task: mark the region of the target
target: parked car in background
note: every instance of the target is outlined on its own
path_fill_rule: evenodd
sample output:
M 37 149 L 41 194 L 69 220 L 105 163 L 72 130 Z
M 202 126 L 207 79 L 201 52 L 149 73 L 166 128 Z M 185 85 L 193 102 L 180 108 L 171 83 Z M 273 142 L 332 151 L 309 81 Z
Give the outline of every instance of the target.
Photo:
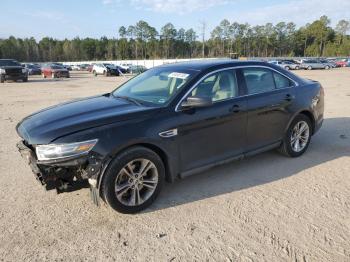
M 326 59 L 319 59 L 320 62 L 325 65 L 329 65 L 331 69 L 332 68 L 336 68 L 337 66 L 335 63 Z
M 83 71 L 87 71 L 87 70 L 89 66 L 89 64 L 81 64 L 80 66 L 80 70 Z
M 80 65 L 73 65 L 71 66 L 72 70 L 77 71 L 81 70 L 81 69 Z
M 69 72 L 65 67 L 55 64 L 47 64 L 43 66 L 41 70 L 42 70 L 42 74 L 43 78 L 48 78 L 46 77 L 55 78 L 59 78 L 63 77 L 64 78 L 68 78 L 70 77 L 70 73 Z
M 124 69 L 128 72 L 130 72 L 130 67 L 131 67 L 134 65 L 130 63 L 121 63 L 119 66 Z
M 11 59 L 0 59 L 0 82 L 3 83 L 7 80 L 11 80 L 15 81 L 22 80 L 23 82 L 27 82 L 28 80 L 28 73 L 27 69 L 23 68 L 22 65 L 15 60 Z
M 86 70 L 91 73 L 92 73 L 93 69 L 93 66 L 96 64 L 91 64 L 87 66 Z
M 67 69 L 68 71 L 72 71 L 72 67 L 70 65 L 64 64 L 63 63 L 63 67 Z
M 22 67 L 26 69 L 28 73 L 28 75 L 41 75 L 41 68 L 33 64 L 29 63 L 26 63 L 22 64 Z
M 129 69 L 125 69 L 125 68 L 118 66 L 120 65 L 115 65 L 115 66 L 119 71 L 120 73 L 124 74 L 129 73 Z
M 48 189 L 56 189 L 60 192 L 73 189 L 76 182 L 89 181 L 92 198 L 97 204 L 100 197 L 115 210 L 125 213 L 134 213 L 142 210 L 151 205 L 159 194 L 165 181 L 171 182 L 222 164 L 276 148 L 283 154 L 290 157 L 298 157 L 304 154 L 308 148 L 312 137 L 322 125 L 324 113 L 324 90 L 319 82 L 303 79 L 276 65 L 261 62 L 225 60 L 208 60 L 164 65 L 153 68 L 133 78 L 110 93 L 78 100 L 51 107 L 23 119 L 16 127 L 21 140 L 17 145 L 24 159 L 31 167 L 38 181 Z
M 296 63 L 297 62 L 286 61 L 282 60 L 282 61 L 275 60 L 277 61 L 272 61 L 268 62 L 279 66 L 287 70 L 299 70 L 300 68 L 300 64 Z
M 139 65 L 132 65 L 131 67 L 130 65 L 129 71 L 130 73 L 135 74 L 139 74 L 144 72 L 148 70 L 147 69 L 145 66 Z
M 348 64 L 350 60 L 346 58 L 342 58 L 340 59 L 339 59 L 335 62 L 337 66 L 338 65 L 340 67 L 344 67 L 348 66 Z
M 304 59 L 306 60 L 302 60 L 300 67 L 301 68 L 306 70 L 319 69 L 329 69 L 332 67 L 328 64 L 325 64 L 320 61 L 316 59 Z
M 99 75 L 110 76 L 115 75 L 113 76 L 118 76 L 120 75 L 120 71 L 119 70 L 115 65 L 107 63 L 98 63 L 100 64 L 95 64 L 93 67 L 92 72 L 95 76 Z

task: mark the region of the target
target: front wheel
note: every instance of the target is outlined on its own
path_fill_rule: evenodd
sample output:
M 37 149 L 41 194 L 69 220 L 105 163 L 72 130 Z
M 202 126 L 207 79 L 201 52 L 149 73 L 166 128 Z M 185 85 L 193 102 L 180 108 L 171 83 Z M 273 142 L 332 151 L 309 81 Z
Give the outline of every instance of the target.
M 299 115 L 293 120 L 286 133 L 282 143 L 279 149 L 280 152 L 285 155 L 291 157 L 298 157 L 302 155 L 307 149 L 311 140 L 312 128 L 310 119 L 306 115 Z
M 313 67 L 309 66 L 308 65 L 307 70 L 312 70 L 312 68 Z
M 116 156 L 107 169 L 104 175 L 102 183 L 102 196 L 113 209 L 122 213 L 136 213 L 146 208 L 153 203 L 161 190 L 165 175 L 165 170 L 163 162 L 155 152 L 149 149 L 142 147 L 133 147 Z
M 327 65 L 326 67 L 325 65 L 325 69 L 328 70 L 330 69 L 330 66 Z

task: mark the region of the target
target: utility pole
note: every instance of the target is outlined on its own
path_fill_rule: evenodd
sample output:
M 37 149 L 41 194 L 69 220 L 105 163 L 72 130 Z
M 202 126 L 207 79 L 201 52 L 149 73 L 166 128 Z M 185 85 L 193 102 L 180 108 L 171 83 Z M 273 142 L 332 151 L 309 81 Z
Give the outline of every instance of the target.
M 205 37 L 206 27 L 207 25 L 205 21 L 203 20 L 201 21 L 200 22 L 200 27 L 202 38 L 202 56 L 204 59 L 205 55 Z

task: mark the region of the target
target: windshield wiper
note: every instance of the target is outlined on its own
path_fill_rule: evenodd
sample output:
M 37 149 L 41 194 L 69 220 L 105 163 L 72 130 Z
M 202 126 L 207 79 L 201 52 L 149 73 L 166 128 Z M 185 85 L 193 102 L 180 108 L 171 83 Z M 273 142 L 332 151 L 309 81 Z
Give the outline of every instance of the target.
M 135 104 L 139 106 L 142 106 L 142 104 L 136 99 L 126 96 L 118 96 L 118 95 L 114 97 L 119 98 L 126 100 Z

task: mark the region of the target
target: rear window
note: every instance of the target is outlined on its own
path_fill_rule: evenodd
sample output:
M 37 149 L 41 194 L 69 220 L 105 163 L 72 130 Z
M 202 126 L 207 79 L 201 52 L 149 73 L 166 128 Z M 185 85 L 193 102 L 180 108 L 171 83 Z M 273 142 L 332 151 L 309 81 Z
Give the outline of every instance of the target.
M 243 74 L 245 78 L 248 94 L 255 94 L 272 91 L 278 89 L 286 88 L 290 87 L 294 85 L 292 81 L 288 78 L 274 71 L 268 69 L 262 68 L 247 68 L 243 70 Z
M 273 72 L 275 84 L 277 89 L 285 88 L 293 86 L 293 82 L 289 79 L 280 74 L 279 73 Z
M 271 91 L 275 89 L 275 85 L 272 71 L 267 69 L 261 68 L 247 68 L 242 70 L 245 78 L 248 94 L 254 94 L 266 92 Z

